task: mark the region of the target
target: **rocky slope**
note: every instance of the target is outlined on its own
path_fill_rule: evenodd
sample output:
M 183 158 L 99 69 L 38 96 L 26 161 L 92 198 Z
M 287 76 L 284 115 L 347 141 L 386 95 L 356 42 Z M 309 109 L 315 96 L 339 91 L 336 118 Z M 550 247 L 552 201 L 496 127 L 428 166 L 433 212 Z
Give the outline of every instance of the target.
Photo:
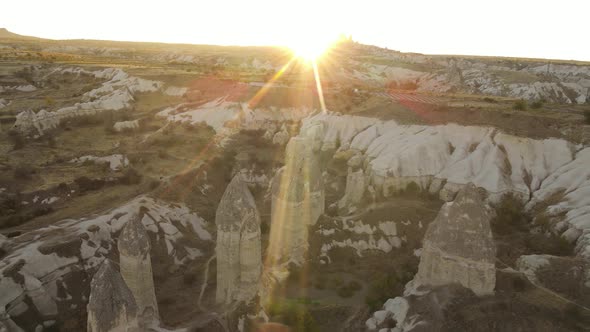
M 173 205 L 147 197 L 138 197 L 120 207 L 102 214 L 80 219 L 64 220 L 56 224 L 33 231 L 5 240 L 3 247 L 6 253 L 0 263 L 0 272 L 3 276 L 0 280 L 0 307 L 6 308 L 6 315 L 22 328 L 26 330 L 34 330 L 37 324 L 54 325 L 58 323 L 58 327 L 78 321 L 79 310 L 84 308 L 88 296 L 90 279 L 99 265 L 113 250 L 119 233 L 126 224 L 134 218 L 139 218 L 150 236 L 157 240 L 156 245 L 167 250 L 170 257 L 177 264 L 188 262 L 202 255 L 200 247 L 205 246 L 213 239 L 205 227 L 205 222 L 185 206 Z

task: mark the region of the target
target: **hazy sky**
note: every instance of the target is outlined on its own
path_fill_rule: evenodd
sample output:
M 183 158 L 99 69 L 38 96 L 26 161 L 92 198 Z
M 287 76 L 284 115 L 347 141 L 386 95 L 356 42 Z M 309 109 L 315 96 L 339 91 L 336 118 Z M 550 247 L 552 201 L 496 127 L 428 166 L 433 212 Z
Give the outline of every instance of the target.
M 287 1 L 278 0 L 210 1 L 169 0 L 163 1 L 135 0 L 0 0 L 0 25 L 16 33 L 56 39 L 80 38 L 117 40 L 246 45 L 292 45 L 308 38 L 330 39 L 341 33 L 351 34 L 354 40 L 398 50 L 440 54 L 471 54 L 590 60 L 590 0 L 562 0 L 558 1 L 536 0 L 420 0 L 392 1 L 361 0 L 353 1 L 309 0 Z

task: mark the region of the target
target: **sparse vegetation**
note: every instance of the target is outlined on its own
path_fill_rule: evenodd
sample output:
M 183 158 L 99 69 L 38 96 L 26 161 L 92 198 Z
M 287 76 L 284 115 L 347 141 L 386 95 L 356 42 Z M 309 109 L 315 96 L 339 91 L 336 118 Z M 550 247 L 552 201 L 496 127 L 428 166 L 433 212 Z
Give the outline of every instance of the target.
M 119 179 L 120 184 L 128 185 L 139 184 L 141 181 L 142 176 L 133 168 L 128 168 L 124 173 Z
M 542 108 L 544 104 L 543 100 L 537 100 L 533 102 L 530 105 L 531 108 L 534 109 L 538 109 Z
M 418 266 L 412 266 L 409 264 L 405 264 L 394 271 L 391 272 L 376 278 L 369 287 L 365 300 L 366 304 L 369 306 L 371 311 L 379 310 L 384 303 L 390 298 L 393 298 L 402 294 L 405 284 L 412 279 L 416 272 Z
M 356 281 L 352 280 L 347 284 L 339 287 L 337 292 L 340 297 L 347 298 L 352 297 L 358 290 L 362 289 L 362 285 Z
M 524 100 L 517 100 L 513 105 L 513 109 L 516 110 L 523 111 L 527 109 L 527 102 Z
M 13 146 L 13 150 L 17 150 L 22 149 L 25 145 L 25 140 L 21 133 L 15 130 L 10 130 L 8 133 L 8 137 L 10 141 Z
M 507 234 L 511 232 L 515 229 L 521 231 L 526 231 L 529 218 L 524 211 L 525 211 L 523 201 L 511 193 L 510 193 L 503 196 L 498 204 L 495 205 L 496 215 L 492 220 L 491 225 L 495 232 L 499 234 Z
M 19 164 L 14 170 L 14 178 L 24 180 L 31 179 L 32 176 L 35 172 L 34 168 L 29 165 L 25 164 Z
M 283 300 L 274 302 L 267 308 L 269 317 L 270 316 L 272 321 L 280 322 L 292 328 L 292 331 L 297 332 L 319 332 L 318 326 L 315 320 L 309 311 L 309 301 Z

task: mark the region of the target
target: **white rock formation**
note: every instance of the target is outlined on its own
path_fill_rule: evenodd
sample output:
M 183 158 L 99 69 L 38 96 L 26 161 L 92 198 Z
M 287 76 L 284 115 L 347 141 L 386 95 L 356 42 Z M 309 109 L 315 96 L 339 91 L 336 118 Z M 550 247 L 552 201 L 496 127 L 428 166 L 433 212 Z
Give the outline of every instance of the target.
M 158 90 L 163 86 L 161 82 L 148 80 L 130 76 L 122 70 L 112 68 L 91 72 L 78 68 L 68 68 L 56 71 L 51 74 L 66 74 L 89 75 L 103 79 L 108 79 L 100 87 L 85 93 L 83 96 L 83 101 L 72 106 L 65 107 L 53 112 L 42 110 L 36 113 L 30 110 L 19 113 L 16 117 L 14 128 L 25 133 L 43 134 L 47 130 L 57 127 L 64 119 L 81 116 L 94 115 L 106 110 L 118 111 L 130 107 L 134 101 L 133 95 L 139 92 L 153 92 Z
M 323 238 L 320 250 L 320 261 L 324 264 L 331 263 L 330 251 L 335 248 L 352 248 L 358 256 L 362 257 L 365 251 L 380 251 L 384 253 L 390 252 L 395 248 L 401 248 L 403 240 L 398 234 L 396 222 L 390 221 L 381 222 L 376 224 L 366 223 L 361 220 L 343 219 L 339 221 L 334 221 L 333 227 L 329 227 L 324 225 L 317 231 Z
M 10 101 L 8 101 L 5 99 L 0 98 L 0 109 L 1 109 L 9 105 L 10 103 Z
M 151 258 L 150 252 L 151 248 L 149 237 L 141 221 L 137 218 L 132 218 L 123 229 L 118 240 L 118 249 L 120 256 L 120 268 L 122 276 L 132 293 L 137 304 L 138 312 L 142 320 L 157 320 L 159 316 L 152 271 Z
M 272 199 L 271 216 L 271 233 L 269 247 L 269 254 L 275 262 L 283 262 L 288 261 L 298 264 L 302 264 L 308 245 L 308 226 L 315 224 L 320 215 L 324 212 L 325 197 L 322 173 L 319 157 L 319 146 L 317 138 L 321 136 L 321 127 L 311 127 L 302 135 L 290 139 L 286 149 L 286 160 L 285 165 L 276 175 L 271 188 Z
M 481 199 L 476 187 L 472 185 L 468 185 L 461 190 L 454 201 L 443 205 L 435 220 L 430 224 L 425 235 L 419 268 L 414 280 L 416 285 L 425 285 L 436 286 L 454 283 L 458 283 L 472 290 L 478 295 L 493 294 L 496 276 L 495 265 L 496 249 L 490 226 L 491 215 Z
M 216 211 L 217 239 L 216 249 L 217 255 L 217 280 L 216 303 L 230 304 L 235 301 L 242 301 L 249 302 L 258 292 L 262 266 L 260 222 L 260 218 L 255 201 L 240 173 L 237 173 L 227 187 Z
M 121 132 L 127 130 L 135 130 L 139 128 L 139 120 L 133 120 L 131 121 L 125 121 L 117 122 L 113 125 L 113 129 L 117 132 Z
M 290 136 L 284 124 L 283 123 L 280 130 L 273 135 L 272 140 L 273 144 L 275 144 L 283 146 L 287 144 L 289 140 Z
M 38 89 L 34 86 L 29 84 L 29 85 L 8 86 L 0 86 L 0 93 L 3 92 L 19 91 L 20 92 L 30 92 L 35 91 Z
M 557 224 L 556 229 L 562 232 L 563 236 L 571 242 L 576 243 L 575 251 L 581 256 L 590 260 L 590 166 L 590 148 L 587 147 L 577 153 L 574 160 L 569 163 L 565 164 L 550 175 L 544 180 L 539 190 L 534 193 L 532 199 L 527 205 L 527 209 L 532 209 L 539 204 L 553 196 L 558 195 L 560 196 L 559 202 L 546 208 L 546 212 Z
M 346 182 L 346 186 L 344 195 L 338 203 L 338 208 L 341 213 L 353 213 L 362 201 L 365 193 L 368 187 L 368 180 L 362 168 L 362 157 L 358 155 L 348 159 L 348 172 Z
M 385 65 L 351 60 L 351 67 L 358 68 L 349 72 L 344 72 L 342 79 L 362 80 L 368 83 L 387 84 L 397 84 L 403 89 L 404 82 L 414 84 L 417 92 L 432 92 L 443 93 L 451 91 L 463 91 L 468 93 L 493 95 L 534 100 L 544 99 L 552 102 L 573 103 L 584 104 L 590 97 L 590 68 L 584 65 L 552 64 L 531 61 L 518 63 L 517 69 L 513 64 L 501 64 L 497 62 L 488 62 L 471 59 L 443 58 L 431 58 L 419 55 L 407 55 L 399 56 L 381 53 L 374 55 L 381 56 L 386 61 L 394 63 Z M 427 62 L 429 66 L 412 66 L 414 65 Z M 408 70 L 407 65 L 415 68 Z M 395 62 L 401 62 L 397 66 Z
M 113 155 L 100 157 L 92 156 L 84 156 L 77 158 L 71 160 L 70 162 L 80 164 L 89 161 L 99 164 L 109 164 L 110 170 L 117 171 L 123 169 L 129 165 L 129 161 L 127 157 L 123 155 L 119 154 L 115 154 Z
M 364 160 L 362 168 L 366 176 L 367 189 L 374 188 L 379 195 L 387 196 L 404 188 L 413 181 L 423 190 L 429 190 L 433 195 L 438 193 L 441 199 L 451 201 L 459 190 L 466 184 L 470 182 L 486 190 L 490 201 L 496 201 L 508 192 L 528 202 L 527 209 L 531 210 L 546 200 L 558 195 L 559 201 L 545 209 L 555 225 L 555 229 L 570 241 L 576 244 L 575 253 L 590 258 L 590 225 L 589 221 L 590 173 L 590 148 L 572 144 L 562 139 L 530 139 L 506 134 L 492 128 L 450 124 L 437 126 L 399 125 L 393 121 L 381 121 L 369 118 L 328 114 L 318 114 L 304 119 L 300 135 L 304 135 L 308 127 L 321 126 L 324 133 L 319 140 L 322 151 L 344 151 L 353 150 L 355 158 L 360 154 Z
M 314 110 L 303 108 L 291 108 L 275 109 L 277 108 L 263 109 L 257 108 L 253 110 L 249 108 L 248 103 L 240 103 L 227 101 L 227 97 L 221 97 L 200 106 L 195 109 L 186 104 L 181 104 L 174 107 L 170 107 L 158 113 L 157 116 L 165 118 L 169 121 L 174 122 L 186 122 L 194 124 L 202 122 L 207 123 L 219 134 L 234 130 L 235 128 L 244 129 L 267 129 L 269 122 L 281 122 L 299 120 L 311 114 Z
M 509 191 L 527 199 L 540 185 L 542 180 L 561 166 L 573 160 L 576 147 L 572 144 L 560 139 L 535 140 L 508 135 L 487 127 L 468 127 L 451 124 L 438 126 L 399 125 L 392 121 L 384 122 L 369 118 L 323 114 L 304 119 L 303 131 L 310 126 L 323 125 L 325 134 L 322 140 L 322 150 L 329 151 L 338 148 L 342 150 L 354 150 L 362 153 L 366 160 L 365 172 L 370 178 L 370 182 L 384 196 L 403 189 L 412 181 L 424 190 L 429 190 L 435 193 L 440 191 L 443 198 L 451 199 L 460 187 L 470 182 L 485 189 L 496 199 Z
M 109 259 L 105 259 L 92 279 L 89 301 L 87 307 L 88 316 L 87 321 L 87 332 L 130 332 L 134 331 L 139 332 L 138 321 L 138 317 L 139 311 L 133 295 L 113 263 Z
M 184 87 L 179 87 L 169 86 L 164 92 L 165 94 L 171 96 L 181 96 L 185 95 L 188 90 L 188 88 Z

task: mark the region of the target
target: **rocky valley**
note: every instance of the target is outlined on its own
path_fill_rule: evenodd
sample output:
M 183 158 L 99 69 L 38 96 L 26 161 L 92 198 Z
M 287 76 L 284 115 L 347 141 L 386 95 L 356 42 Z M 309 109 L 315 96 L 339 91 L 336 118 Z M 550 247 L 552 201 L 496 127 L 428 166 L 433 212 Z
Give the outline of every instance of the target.
M 588 62 L 404 53 L 341 39 L 312 65 L 282 47 L 251 47 L 44 39 L 21 36 L 0 29 L 0 331 L 392 331 L 584 331 L 590 329 L 590 66 Z

